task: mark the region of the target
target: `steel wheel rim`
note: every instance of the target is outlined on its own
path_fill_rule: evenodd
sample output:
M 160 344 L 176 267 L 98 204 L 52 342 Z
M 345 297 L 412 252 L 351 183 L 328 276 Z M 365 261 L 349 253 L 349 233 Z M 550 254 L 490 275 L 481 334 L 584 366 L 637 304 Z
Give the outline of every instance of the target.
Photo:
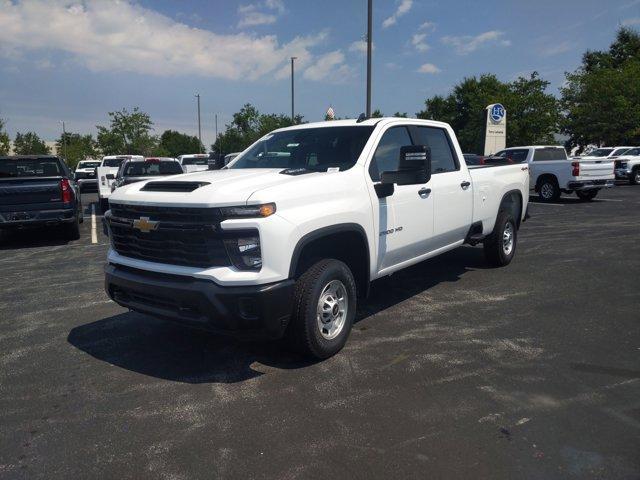
M 540 194 L 543 198 L 548 199 L 552 197 L 553 195 L 553 187 L 550 183 L 547 183 L 543 184 L 540 190 Z
M 506 222 L 503 232 L 503 240 L 502 238 L 503 251 L 507 257 L 509 256 L 513 250 L 514 242 L 514 235 L 515 231 L 511 222 Z
M 332 280 L 323 288 L 318 301 L 317 308 L 317 323 L 319 331 L 322 337 L 328 340 L 336 338 L 342 331 L 346 322 L 348 311 L 348 294 L 345 286 L 340 280 Z
M 640 183 L 640 171 L 636 171 L 635 176 L 635 181 L 638 183 Z

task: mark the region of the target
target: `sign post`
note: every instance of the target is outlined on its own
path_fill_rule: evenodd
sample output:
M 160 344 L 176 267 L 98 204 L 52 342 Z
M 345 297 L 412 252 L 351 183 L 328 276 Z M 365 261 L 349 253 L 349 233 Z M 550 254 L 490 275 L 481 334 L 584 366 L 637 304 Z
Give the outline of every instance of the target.
M 505 148 L 506 146 L 506 111 L 502 104 L 497 103 L 486 106 L 486 111 L 484 156 L 489 156 Z

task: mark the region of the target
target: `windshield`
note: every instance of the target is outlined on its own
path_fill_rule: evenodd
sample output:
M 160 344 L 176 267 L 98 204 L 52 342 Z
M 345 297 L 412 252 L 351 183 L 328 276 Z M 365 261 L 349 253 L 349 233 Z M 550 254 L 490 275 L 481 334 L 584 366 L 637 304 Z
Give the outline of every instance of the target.
M 639 156 L 640 154 L 640 148 L 634 148 L 625 152 L 625 155 L 632 156 Z
M 613 151 L 612 156 L 617 156 L 622 155 L 626 153 L 631 149 L 627 147 L 623 147 L 625 148 L 619 148 Z
M 124 171 L 124 176 L 146 176 L 169 175 L 179 174 L 183 173 L 182 169 L 178 163 L 174 161 L 161 161 L 157 162 L 139 161 L 134 162 L 129 162 Z
M 208 165 L 208 158 L 196 158 L 192 157 L 190 158 L 183 158 L 182 161 L 182 165 Z
M 122 164 L 125 159 L 126 158 L 113 158 L 111 159 L 104 159 L 103 162 L 103 166 L 106 167 L 118 167 Z
M 316 171 L 325 171 L 329 168 L 338 168 L 342 171 L 349 169 L 355 164 L 374 128 L 370 126 L 347 126 L 337 127 L 304 128 L 273 133 L 266 136 L 247 151 L 227 168 L 233 169 L 250 168 L 276 168 L 280 169 L 299 168 Z
M 588 154 L 587 155 L 587 156 L 598 157 L 605 157 L 610 154 L 613 150 L 612 148 L 601 148 L 595 150 Z
M 100 166 L 100 162 L 96 161 L 94 162 L 80 162 L 77 167 L 78 168 L 95 168 Z
M 53 177 L 62 175 L 62 171 L 59 162 L 55 159 L 0 159 L 0 178 L 15 177 Z

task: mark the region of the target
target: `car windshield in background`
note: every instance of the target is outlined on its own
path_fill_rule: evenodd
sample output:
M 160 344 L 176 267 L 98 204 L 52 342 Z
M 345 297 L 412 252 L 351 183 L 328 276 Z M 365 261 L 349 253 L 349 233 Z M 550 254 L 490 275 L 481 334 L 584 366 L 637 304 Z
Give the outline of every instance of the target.
M 528 153 L 528 149 L 517 149 L 513 150 L 504 150 L 495 154 L 491 157 L 485 158 L 485 164 L 490 164 L 492 165 L 522 163 L 526 161 Z
M 639 156 L 640 154 L 640 148 L 634 148 L 632 149 L 631 149 L 626 152 L 625 151 L 625 155 L 632 156 Z
M 121 158 L 117 158 L 113 159 L 104 159 L 103 164 L 104 167 L 119 167 L 123 162 L 123 161 L 127 159 Z
M 78 168 L 95 168 L 100 166 L 100 162 L 80 162 L 77 167 Z
M 604 157 L 610 154 L 613 150 L 612 148 L 604 148 L 600 149 L 597 149 L 588 154 L 587 155 L 587 156 L 598 157 Z
M 182 164 L 185 165 L 208 165 L 208 158 L 183 158 L 182 160 Z
M 338 127 L 304 128 L 272 133 L 260 140 L 228 168 L 235 169 L 252 168 L 305 169 L 315 171 L 326 171 L 330 168 L 339 168 L 342 172 L 354 166 L 374 128 L 370 126 L 342 126 Z
M 625 154 L 631 149 L 629 148 L 620 148 L 613 151 L 612 156 L 617 156 Z
M 163 161 L 157 162 L 137 161 L 135 162 L 130 162 L 125 169 L 124 176 L 148 176 L 169 175 L 180 174 L 184 172 L 178 163 L 174 161 Z
M 60 166 L 57 160 L 53 159 L 0 159 L 0 178 L 21 177 L 53 177 L 62 175 Z

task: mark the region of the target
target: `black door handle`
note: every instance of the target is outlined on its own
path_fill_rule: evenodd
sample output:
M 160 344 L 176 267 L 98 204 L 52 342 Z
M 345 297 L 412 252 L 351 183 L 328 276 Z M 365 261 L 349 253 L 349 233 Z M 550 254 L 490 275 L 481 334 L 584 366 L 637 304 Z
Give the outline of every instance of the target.
M 429 188 L 423 188 L 418 191 L 419 196 L 424 197 L 428 196 L 431 192 L 431 189 Z
M 468 181 L 464 181 L 460 184 L 461 188 L 465 189 L 469 187 L 472 184 Z

